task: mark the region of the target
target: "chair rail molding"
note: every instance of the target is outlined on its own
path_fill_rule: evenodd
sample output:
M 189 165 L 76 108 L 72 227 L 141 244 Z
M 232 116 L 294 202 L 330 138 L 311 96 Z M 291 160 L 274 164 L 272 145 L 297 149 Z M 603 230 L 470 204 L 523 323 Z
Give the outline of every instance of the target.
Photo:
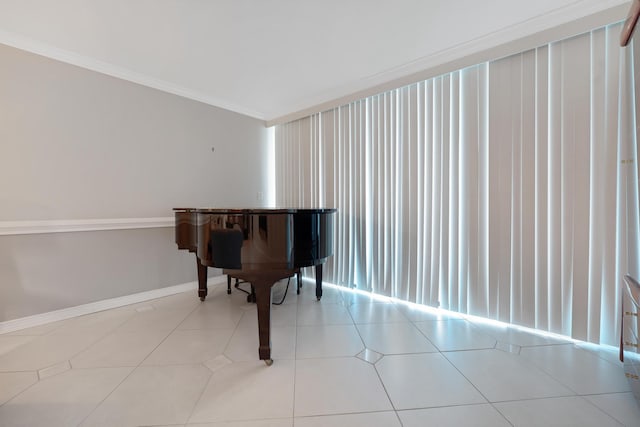
M 10 221 L 0 221 L 0 236 L 7 235 L 42 234 L 68 232 L 101 231 L 131 229 L 174 227 L 174 217 L 150 217 L 148 218 L 127 218 L 93 219 L 57 220 Z

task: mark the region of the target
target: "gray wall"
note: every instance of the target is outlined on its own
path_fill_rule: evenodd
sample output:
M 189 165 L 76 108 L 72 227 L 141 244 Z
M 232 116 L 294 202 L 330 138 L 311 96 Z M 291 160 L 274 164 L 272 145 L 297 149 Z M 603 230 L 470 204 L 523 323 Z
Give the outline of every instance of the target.
M 148 229 L 0 236 L 0 277 L 2 281 L 0 288 L 0 319 L 9 320 L 69 307 L 196 280 L 194 255 L 177 250 L 173 240 L 173 228 Z
M 4 46 L 0 44 L 0 221 L 63 220 L 170 217 L 172 208 L 185 206 L 246 207 L 263 206 L 256 193 L 269 194 L 267 174 L 268 132 L 262 121 Z M 21 317 L 196 280 L 194 257 L 175 248 L 172 228 L 0 236 L 0 322 Z

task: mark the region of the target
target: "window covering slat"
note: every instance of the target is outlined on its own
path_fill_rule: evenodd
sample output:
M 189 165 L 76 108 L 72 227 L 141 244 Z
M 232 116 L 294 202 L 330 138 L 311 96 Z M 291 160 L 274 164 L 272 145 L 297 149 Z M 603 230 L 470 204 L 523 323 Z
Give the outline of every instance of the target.
M 384 93 L 276 127 L 276 190 L 278 206 L 338 207 L 335 226 L 334 255 L 325 266 L 325 280 L 411 301 L 555 332 L 593 342 L 617 345 L 621 276 L 640 273 L 638 195 L 638 147 L 635 130 L 639 119 L 637 76 L 638 46 L 621 49 L 617 46 L 620 23 L 513 56 L 478 65 Z

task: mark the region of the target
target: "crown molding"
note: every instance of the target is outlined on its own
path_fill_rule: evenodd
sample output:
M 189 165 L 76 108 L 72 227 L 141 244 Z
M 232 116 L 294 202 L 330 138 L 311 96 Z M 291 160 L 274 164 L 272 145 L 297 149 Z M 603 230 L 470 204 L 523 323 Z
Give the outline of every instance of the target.
M 319 112 L 325 111 L 369 97 L 485 62 L 495 60 L 519 53 L 622 21 L 627 16 L 629 1 L 612 0 L 605 3 L 610 5 L 603 7 L 601 2 L 579 2 L 486 35 L 481 37 L 418 59 L 402 65 L 325 92 L 303 105 L 299 105 L 290 112 L 285 112 L 266 121 L 268 127 L 297 120 Z
M 364 98 L 473 65 L 517 53 L 619 21 L 626 17 L 630 2 L 626 0 L 576 0 L 571 4 L 493 32 L 478 38 L 416 59 L 387 70 L 329 89 L 303 100 L 296 105 L 289 105 L 285 111 L 259 112 L 235 103 L 129 69 L 46 44 L 13 32 L 0 30 L 0 43 L 9 46 L 114 77 L 260 120 L 268 127 L 298 119 L 319 112 L 328 110 Z

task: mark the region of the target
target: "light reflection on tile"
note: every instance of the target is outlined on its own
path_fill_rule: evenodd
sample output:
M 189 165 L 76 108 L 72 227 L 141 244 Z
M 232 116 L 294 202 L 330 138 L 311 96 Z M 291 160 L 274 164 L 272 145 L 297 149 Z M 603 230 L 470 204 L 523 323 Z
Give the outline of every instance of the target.
M 441 310 L 427 309 L 327 286 L 322 301 L 316 301 L 314 283 L 306 281 L 299 296 L 291 287 L 283 305 L 272 308 L 271 348 L 274 365 L 268 366 L 258 359 L 258 337 L 256 307 L 239 290 L 226 294 L 226 283 L 212 284 L 206 301 L 201 302 L 193 291 L 0 335 L 0 425 L 79 425 L 139 425 L 216 427 L 325 427 L 449 425 L 499 426 L 516 425 L 560 425 L 574 419 L 588 425 L 639 425 L 640 409 L 629 389 L 615 348 L 596 346 L 485 322 Z M 274 295 L 284 295 L 285 281 L 274 285 Z
M 364 349 L 364 345 L 356 328 L 354 325 L 320 325 L 318 326 L 299 326 L 297 329 L 296 356 L 298 359 L 355 356 Z
M 494 348 L 496 344 L 495 338 L 477 331 L 472 324 L 465 320 L 441 320 L 421 322 L 416 322 L 415 325 L 440 351 L 452 351 L 482 349 L 487 349 Z
M 437 352 L 436 348 L 412 323 L 401 323 L 375 324 L 358 324 L 357 328 L 364 342 L 367 347 L 385 355 L 392 354 L 424 353 Z

